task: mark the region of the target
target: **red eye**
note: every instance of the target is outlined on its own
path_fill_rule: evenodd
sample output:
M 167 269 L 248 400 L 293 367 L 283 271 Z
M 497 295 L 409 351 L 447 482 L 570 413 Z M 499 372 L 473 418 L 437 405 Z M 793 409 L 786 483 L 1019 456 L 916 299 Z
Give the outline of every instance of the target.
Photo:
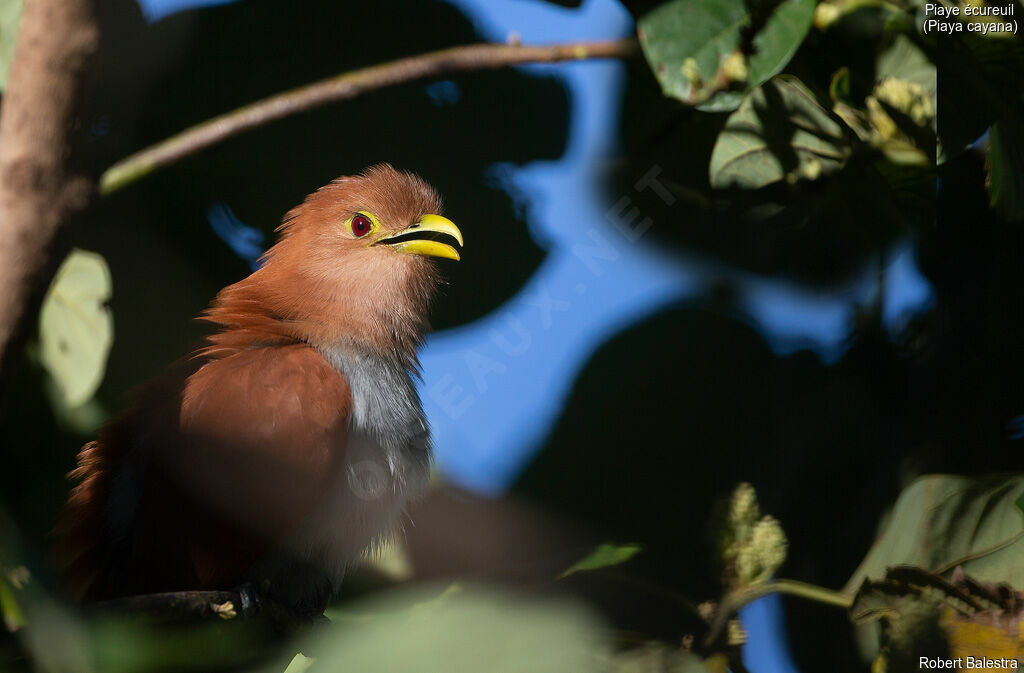
M 360 214 L 356 214 L 351 221 L 351 229 L 353 234 L 357 237 L 362 237 L 368 234 L 372 229 L 372 223 L 367 216 Z

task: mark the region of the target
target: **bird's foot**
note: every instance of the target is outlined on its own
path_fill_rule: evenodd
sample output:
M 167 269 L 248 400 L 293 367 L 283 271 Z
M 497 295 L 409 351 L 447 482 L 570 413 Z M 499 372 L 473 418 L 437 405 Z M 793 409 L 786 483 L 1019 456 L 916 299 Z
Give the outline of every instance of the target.
M 260 613 L 263 607 L 264 601 L 262 594 L 257 586 L 250 582 L 246 582 L 233 589 L 239 596 L 239 603 L 236 607 L 237 614 L 244 617 L 249 617 L 254 616 Z

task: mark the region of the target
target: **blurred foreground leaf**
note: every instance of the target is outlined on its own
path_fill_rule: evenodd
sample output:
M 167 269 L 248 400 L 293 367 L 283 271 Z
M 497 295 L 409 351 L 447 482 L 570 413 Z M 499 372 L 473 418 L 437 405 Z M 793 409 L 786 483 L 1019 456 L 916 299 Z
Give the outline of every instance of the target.
M 103 377 L 109 352 L 113 339 L 113 320 L 111 312 L 105 303 L 111 298 L 112 284 L 110 271 L 102 255 L 75 249 L 61 265 L 43 301 L 39 326 L 41 362 L 53 378 L 64 405 L 73 408 L 85 403 L 93 396 Z
M 430 610 L 410 609 L 436 598 L 439 590 L 420 587 L 365 601 L 354 610 L 374 617 L 360 622 L 345 621 L 308 639 L 301 647 L 303 655 L 314 660 L 307 671 L 357 671 L 361 673 L 483 671 L 490 673 L 585 673 L 606 669 L 610 654 L 601 636 L 601 627 L 592 615 L 579 606 L 561 601 L 532 599 L 480 587 L 471 587 L 446 595 L 445 601 L 432 601 Z M 308 664 L 308 659 L 297 663 L 290 657 L 264 670 L 279 673 L 287 666 Z
M 24 656 L 31 662 L 33 670 L 65 673 L 141 673 L 147 671 L 207 671 L 238 670 L 239 666 L 267 660 L 273 642 L 268 631 L 254 621 L 236 620 L 174 626 L 159 626 L 125 616 L 93 616 L 89 619 L 39 591 L 39 587 L 18 593 L 24 616 L 23 627 L 16 632 Z
M 713 149 L 709 170 L 711 186 L 717 188 L 737 187 L 755 189 L 786 179 L 812 179 L 840 170 L 851 153 L 851 139 L 843 125 L 821 106 L 798 79 L 780 75 L 747 96 L 738 110 L 730 116 Z
M 70 606 L 47 594 L 28 566 L 13 524 L 0 508 L 0 596 L 5 620 L 16 619 L 18 628 L 8 639 L 0 638 L 0 670 L 30 670 L 42 673 L 141 673 L 149 671 L 212 671 L 241 670 L 269 660 L 280 651 L 273 648 L 282 634 L 273 625 L 253 619 L 238 619 L 223 621 L 158 623 L 140 614 L 103 612 L 94 606 L 88 609 Z
M 395 538 L 390 538 L 372 552 L 366 562 L 367 566 L 379 572 L 390 581 L 396 582 L 409 581 L 414 575 L 412 562 L 403 539 Z
M 951 573 L 959 565 L 966 574 L 982 582 L 1004 582 L 1017 588 L 1024 588 L 1024 565 L 1019 561 L 1024 555 L 1024 513 L 1016 504 L 1024 492 L 1024 475 L 977 478 L 943 475 L 921 477 L 902 492 L 880 535 L 843 591 L 851 595 L 859 589 L 865 579 L 882 579 L 889 567 L 906 564 L 916 566 L 940 575 Z
M 283 673 L 304 673 L 317 661 L 298 652 L 293 658 Z
M 639 647 L 616 654 L 609 673 L 708 673 L 727 670 L 725 663 L 716 658 L 703 662 L 693 653 L 677 648 L 670 647 L 663 643 L 652 642 Z
M 644 15 L 638 22 L 638 30 L 643 51 L 665 94 L 706 111 L 724 111 L 737 109 L 745 93 L 781 71 L 797 51 L 811 25 L 816 3 L 812 0 L 782 0 L 773 10 L 770 6 L 761 8 L 771 12 L 758 24 L 741 91 L 716 90 L 715 82 L 728 59 L 740 51 L 744 31 L 753 21 L 750 4 L 744 0 L 722 0 L 715 2 L 696 0 L 670 0 Z
M 581 571 L 588 571 L 622 564 L 628 561 L 641 551 L 642 547 L 637 544 L 615 545 L 606 543 L 600 545 L 593 551 L 559 575 L 560 579 Z

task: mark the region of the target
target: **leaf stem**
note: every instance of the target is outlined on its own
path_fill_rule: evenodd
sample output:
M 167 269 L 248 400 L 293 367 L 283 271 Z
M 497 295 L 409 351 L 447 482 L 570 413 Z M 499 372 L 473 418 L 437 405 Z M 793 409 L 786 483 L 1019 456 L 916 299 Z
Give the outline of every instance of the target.
M 774 594 L 784 594 L 848 610 L 853 604 L 852 596 L 820 586 L 794 580 L 780 579 L 773 581 L 752 585 L 728 593 L 723 599 L 713 618 L 706 641 L 708 645 L 716 641 L 729 618 L 741 608 L 757 599 Z
M 275 120 L 329 103 L 353 98 L 363 93 L 406 82 L 447 73 L 488 69 L 520 64 L 628 57 L 637 51 L 636 39 L 629 38 L 620 40 L 535 46 L 512 44 L 477 44 L 448 48 L 354 70 L 260 100 L 200 123 L 117 162 L 102 174 L 99 185 L 100 195 L 109 195 L 153 172 L 235 135 Z

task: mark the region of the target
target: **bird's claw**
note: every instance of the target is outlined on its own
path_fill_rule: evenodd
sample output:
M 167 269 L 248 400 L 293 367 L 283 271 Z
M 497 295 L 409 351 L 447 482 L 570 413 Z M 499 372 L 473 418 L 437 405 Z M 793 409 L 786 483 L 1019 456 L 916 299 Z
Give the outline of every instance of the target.
M 260 592 L 254 584 L 247 582 L 233 589 L 239 596 L 239 600 L 236 611 L 240 615 L 244 617 L 250 617 L 258 614 L 261 610 L 263 601 Z

